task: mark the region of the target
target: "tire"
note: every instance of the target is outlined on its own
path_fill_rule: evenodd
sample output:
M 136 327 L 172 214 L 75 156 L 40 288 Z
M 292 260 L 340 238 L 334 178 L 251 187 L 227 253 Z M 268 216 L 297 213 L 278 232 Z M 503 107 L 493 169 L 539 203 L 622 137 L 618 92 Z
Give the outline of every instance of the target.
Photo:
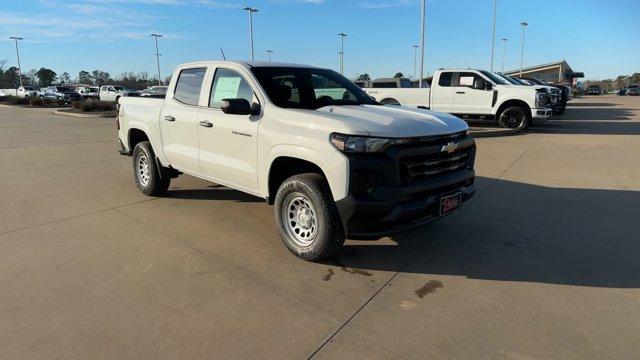
M 497 117 L 497 124 L 502 128 L 510 128 L 515 130 L 520 131 L 528 127 L 531 121 L 530 117 L 531 117 L 529 110 L 519 106 L 513 106 L 503 110 Z
M 336 207 L 330 192 L 329 187 L 322 175 L 315 173 L 305 173 L 290 177 L 281 184 L 276 194 L 274 209 L 277 227 L 283 242 L 289 250 L 302 259 L 310 261 L 320 261 L 336 255 L 340 250 L 345 240 L 345 233 Z
M 135 182 L 140 191 L 145 195 L 154 196 L 160 195 L 166 192 L 169 187 L 171 179 L 165 172 L 162 177 L 159 169 L 163 169 L 159 165 L 149 141 L 145 141 L 137 144 L 133 151 L 133 169 Z
M 398 106 L 402 105 L 395 99 L 391 98 L 386 98 L 379 102 L 384 105 L 394 105 Z

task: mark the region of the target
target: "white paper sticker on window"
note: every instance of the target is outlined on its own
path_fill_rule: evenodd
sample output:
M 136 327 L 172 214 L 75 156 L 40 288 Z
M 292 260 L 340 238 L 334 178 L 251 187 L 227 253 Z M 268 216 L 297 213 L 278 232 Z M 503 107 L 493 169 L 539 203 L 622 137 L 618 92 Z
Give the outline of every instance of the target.
M 222 99 L 233 99 L 238 97 L 238 92 L 240 83 L 242 79 L 241 77 L 219 77 L 216 82 L 216 86 L 214 90 L 214 95 L 213 102 L 218 103 L 222 101 Z
M 462 86 L 473 86 L 474 77 L 472 76 L 466 76 L 462 77 L 462 75 L 459 80 L 459 85 Z

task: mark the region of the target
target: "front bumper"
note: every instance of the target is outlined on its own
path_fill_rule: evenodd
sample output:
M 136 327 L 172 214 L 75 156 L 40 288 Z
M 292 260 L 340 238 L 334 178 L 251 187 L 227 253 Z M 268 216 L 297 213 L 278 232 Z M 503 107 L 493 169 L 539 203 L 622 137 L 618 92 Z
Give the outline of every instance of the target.
M 382 155 L 348 155 L 350 171 L 350 186 L 349 195 L 336 203 L 346 234 L 352 238 L 375 238 L 409 229 L 439 219 L 439 200 L 443 196 L 461 192 L 463 204 L 475 194 L 474 178 L 475 144 L 472 138 L 463 136 L 452 141 L 461 145 L 459 150 L 451 154 L 443 154 L 441 151 L 443 144 L 451 143 L 450 138 L 425 145 L 418 145 L 402 149 L 391 149 Z M 424 163 L 446 160 L 447 155 L 454 159 L 465 156 L 461 167 L 433 175 L 417 176 L 409 181 L 403 171 L 407 159 L 424 159 Z M 450 163 L 438 165 L 445 169 Z
M 533 124 L 536 124 L 545 123 L 552 115 L 553 110 L 549 108 L 534 108 L 532 109 L 531 110 L 531 117 Z

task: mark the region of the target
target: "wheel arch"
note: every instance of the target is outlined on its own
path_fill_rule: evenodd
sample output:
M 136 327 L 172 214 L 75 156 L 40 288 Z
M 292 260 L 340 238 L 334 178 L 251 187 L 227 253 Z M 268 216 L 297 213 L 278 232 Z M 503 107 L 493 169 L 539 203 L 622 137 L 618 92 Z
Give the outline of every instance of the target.
M 278 156 L 272 160 L 269 167 L 268 176 L 267 191 L 269 204 L 273 205 L 279 186 L 288 178 L 296 174 L 309 173 L 318 173 L 328 180 L 326 175 L 322 168 L 313 162 L 299 157 L 287 156 Z
M 503 111 L 509 107 L 516 106 L 523 108 L 527 110 L 529 115 L 531 114 L 531 108 L 528 103 L 522 100 L 518 99 L 509 99 L 511 100 L 507 100 L 500 104 L 495 114 L 496 122 L 498 118 L 502 112 Z

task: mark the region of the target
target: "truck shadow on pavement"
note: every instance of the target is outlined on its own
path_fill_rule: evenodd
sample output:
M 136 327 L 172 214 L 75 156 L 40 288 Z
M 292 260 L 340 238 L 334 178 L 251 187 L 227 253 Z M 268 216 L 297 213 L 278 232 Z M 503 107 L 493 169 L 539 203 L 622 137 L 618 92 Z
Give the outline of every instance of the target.
M 567 107 L 566 112 L 561 116 L 555 116 L 551 118 L 549 122 L 530 128 L 530 132 L 540 133 L 559 134 L 628 135 L 640 135 L 640 116 L 631 109 L 625 108 L 579 108 Z
M 398 271 L 408 273 L 462 276 L 473 279 L 539 283 L 608 288 L 640 288 L 640 228 L 637 224 L 640 211 L 640 191 L 627 191 L 561 188 L 554 188 L 494 179 L 484 179 L 488 185 L 488 192 L 481 191 L 458 213 L 433 224 L 375 242 L 348 241 L 343 250 L 336 260 L 343 267 L 370 270 Z
M 223 186 L 216 186 L 205 189 L 180 189 L 172 188 L 162 197 L 171 198 L 193 200 L 214 200 L 255 203 L 264 202 L 266 200 Z

